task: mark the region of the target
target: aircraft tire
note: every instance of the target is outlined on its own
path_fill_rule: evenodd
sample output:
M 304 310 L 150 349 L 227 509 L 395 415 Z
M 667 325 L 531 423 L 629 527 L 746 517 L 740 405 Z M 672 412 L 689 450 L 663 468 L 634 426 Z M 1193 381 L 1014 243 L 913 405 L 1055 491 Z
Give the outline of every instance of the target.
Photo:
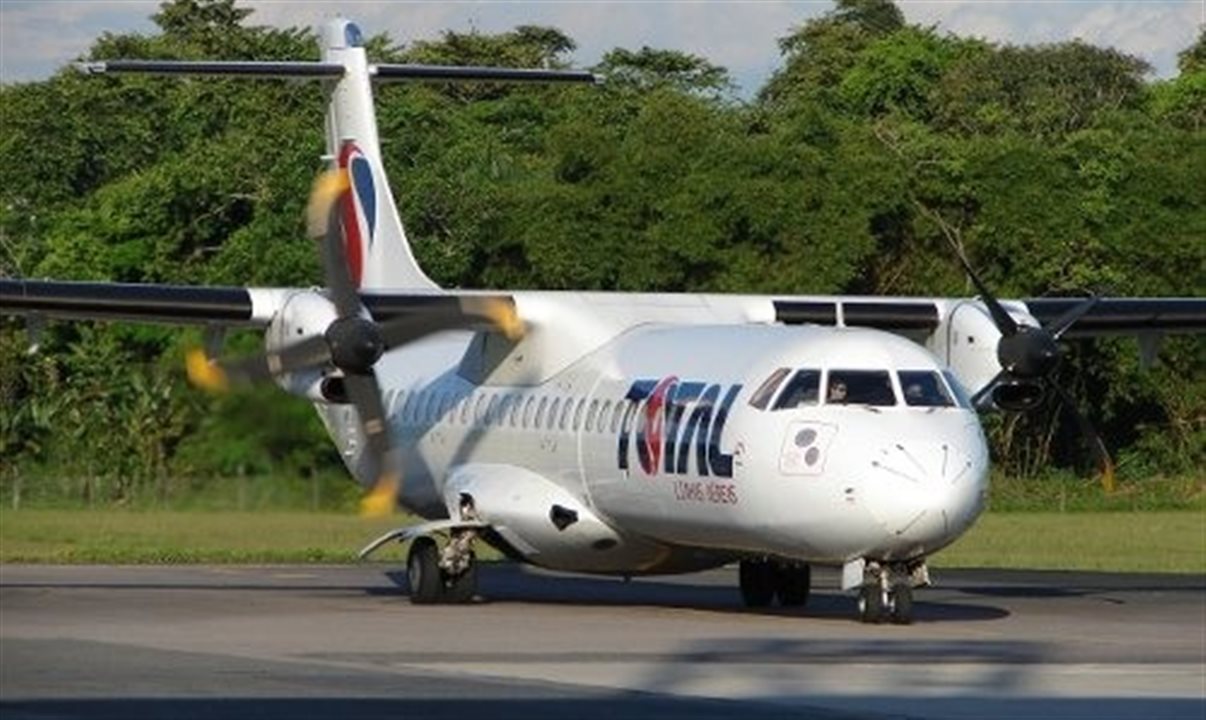
M 907 625 L 912 623 L 913 619 L 913 594 L 911 585 L 903 583 L 895 586 L 892 591 L 893 599 L 891 616 L 892 622 L 896 624 Z
M 763 560 L 742 560 L 739 564 L 739 582 L 742 599 L 747 608 L 759 608 L 769 606 L 775 595 L 775 568 L 770 562 Z
M 806 605 L 810 596 L 811 574 L 811 567 L 806 564 L 788 564 L 775 567 L 776 585 L 775 593 L 782 607 L 802 607 Z
M 446 589 L 446 598 L 449 603 L 462 604 L 472 602 L 476 594 L 477 588 L 477 566 L 475 557 L 471 555 L 468 566 L 461 574 L 447 578 Z
M 413 540 L 407 557 L 407 578 L 410 589 L 410 600 L 412 604 L 433 604 L 442 601 L 445 595 L 439 564 L 438 550 L 435 542 L 431 537 L 421 536 Z
M 875 624 L 882 623 L 885 607 L 882 587 L 877 584 L 869 584 L 863 586 L 860 590 L 858 603 L 860 618 L 863 623 Z

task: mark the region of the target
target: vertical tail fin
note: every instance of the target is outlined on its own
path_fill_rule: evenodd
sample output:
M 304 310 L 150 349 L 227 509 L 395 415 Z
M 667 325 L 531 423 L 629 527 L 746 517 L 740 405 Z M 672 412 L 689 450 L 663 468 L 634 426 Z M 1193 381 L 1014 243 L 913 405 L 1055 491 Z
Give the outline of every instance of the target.
M 360 31 L 354 23 L 338 18 L 325 24 L 320 35 L 323 63 L 343 66 L 344 72 L 331 89 L 326 121 L 327 153 L 332 163 L 348 171 L 352 189 L 344 199 L 344 217 L 346 254 L 352 278 L 359 288 L 437 288 L 436 284 L 422 271 L 411 250 L 382 163 L 371 85 L 371 74 Z

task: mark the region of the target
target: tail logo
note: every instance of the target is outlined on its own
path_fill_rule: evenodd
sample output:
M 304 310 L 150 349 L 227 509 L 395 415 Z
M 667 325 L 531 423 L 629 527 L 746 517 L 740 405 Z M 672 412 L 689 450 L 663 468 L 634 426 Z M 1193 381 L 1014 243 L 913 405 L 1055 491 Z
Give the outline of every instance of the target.
M 371 164 L 360 149 L 352 142 L 346 142 L 340 153 L 339 166 L 347 171 L 351 185 L 352 191 L 345 196 L 343 206 L 345 234 L 344 238 L 345 250 L 351 278 L 358 288 L 361 284 L 365 257 L 374 244 L 377 213 L 376 189 Z

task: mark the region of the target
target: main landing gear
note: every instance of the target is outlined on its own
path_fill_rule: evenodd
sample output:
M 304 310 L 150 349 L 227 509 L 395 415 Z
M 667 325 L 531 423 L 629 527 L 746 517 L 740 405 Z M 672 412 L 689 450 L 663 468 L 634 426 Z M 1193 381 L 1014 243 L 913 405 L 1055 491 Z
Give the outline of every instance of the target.
M 913 589 L 915 585 L 928 584 L 928 577 L 924 563 L 917 565 L 901 563 L 882 564 L 868 561 L 864 573 L 864 581 L 859 589 L 858 600 L 859 618 L 865 623 L 880 623 L 888 620 L 896 624 L 910 625 L 913 620 Z
M 739 581 L 742 598 L 746 607 L 753 608 L 768 607 L 776 597 L 782 607 L 803 607 L 808 602 L 811 580 L 811 567 L 806 564 L 770 559 L 746 559 L 739 563 Z
M 470 602 L 475 598 L 477 582 L 477 565 L 472 545 L 477 533 L 472 529 L 452 531 L 448 541 L 441 551 L 433 538 L 426 535 L 417 537 L 412 541 L 407 559 L 407 577 L 410 590 L 410 599 L 413 604 L 425 604 L 448 603 L 461 604 Z

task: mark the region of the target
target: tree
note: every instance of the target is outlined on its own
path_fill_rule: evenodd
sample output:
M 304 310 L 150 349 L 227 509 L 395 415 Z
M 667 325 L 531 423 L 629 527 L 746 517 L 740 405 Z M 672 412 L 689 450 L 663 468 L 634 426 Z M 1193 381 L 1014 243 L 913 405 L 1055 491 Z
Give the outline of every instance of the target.
M 646 46 L 635 52 L 621 48 L 616 48 L 605 55 L 596 69 L 608 82 L 628 85 L 640 91 L 648 91 L 660 87 L 668 87 L 678 91 L 714 96 L 733 88 L 726 69 L 710 63 L 703 58 L 676 50 L 657 50 Z

